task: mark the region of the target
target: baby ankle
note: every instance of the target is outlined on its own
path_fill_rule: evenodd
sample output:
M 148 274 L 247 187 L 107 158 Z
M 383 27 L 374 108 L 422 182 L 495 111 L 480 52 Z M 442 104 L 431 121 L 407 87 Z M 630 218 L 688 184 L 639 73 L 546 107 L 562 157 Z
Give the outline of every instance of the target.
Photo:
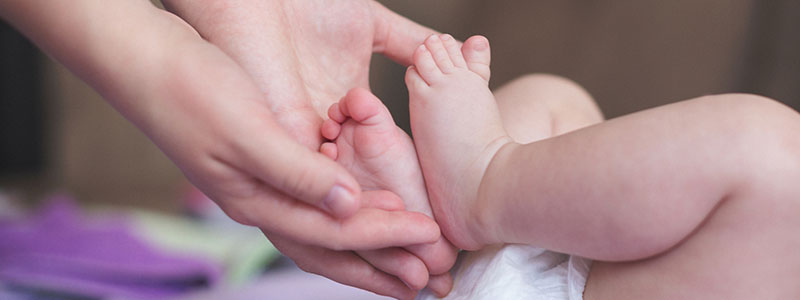
M 469 214 L 472 216 L 471 231 L 479 244 L 486 245 L 500 243 L 504 242 L 502 235 L 503 230 L 500 226 L 503 216 L 498 213 L 503 210 L 497 209 L 505 204 L 500 192 L 496 190 L 497 182 L 506 179 L 492 174 L 501 174 L 505 169 L 511 155 L 520 144 L 513 141 L 510 136 L 496 141 L 487 149 L 491 151 L 491 157 L 481 177 L 476 197 L 469 210 Z

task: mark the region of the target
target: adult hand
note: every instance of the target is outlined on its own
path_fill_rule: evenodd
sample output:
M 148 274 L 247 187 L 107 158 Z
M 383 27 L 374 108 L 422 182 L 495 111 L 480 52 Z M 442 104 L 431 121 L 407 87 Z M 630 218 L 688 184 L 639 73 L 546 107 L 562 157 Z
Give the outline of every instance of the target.
M 165 0 L 166 6 L 196 28 L 204 38 L 218 46 L 244 67 L 265 95 L 265 106 L 271 109 L 282 126 L 310 149 L 318 149 L 321 143 L 319 127 L 329 106 L 355 87 L 369 88 L 368 80 L 369 62 L 373 52 L 381 53 L 407 66 L 415 48 L 434 32 L 395 14 L 374 1 L 360 0 L 305 0 L 301 1 L 255 0 L 230 1 L 220 0 Z M 323 275 L 337 281 L 363 288 L 382 294 L 400 295 L 393 290 L 401 290 L 402 286 L 398 281 L 381 278 L 377 281 L 364 274 L 375 273 L 343 272 L 354 269 L 331 264 L 334 254 L 298 243 L 294 237 L 264 230 L 266 234 L 283 253 L 293 258 L 305 270 Z M 427 275 L 419 272 L 422 261 L 402 249 L 388 249 L 379 251 L 360 252 L 362 257 L 385 272 L 396 276 L 415 289 L 421 288 L 428 279 Z M 453 251 L 424 262 L 428 269 L 442 275 L 431 277 L 430 286 L 437 294 L 446 294 L 452 285 L 452 280 L 446 272 L 453 264 Z M 361 260 L 351 260 L 351 265 L 366 268 Z
M 258 226 L 275 239 L 285 239 L 292 242 L 276 242 L 285 252 L 297 253 L 301 265 L 325 264 L 334 270 L 319 272 L 344 282 L 396 297 L 407 297 L 413 294 L 395 278 L 378 271 L 351 252 L 334 250 L 354 249 L 365 250 L 432 242 L 440 236 L 434 221 L 421 214 L 381 208 L 398 207 L 399 199 L 386 193 L 361 193 L 356 181 L 337 164 L 296 141 L 298 134 L 288 135 L 281 125 L 289 121 L 276 122 L 272 111 L 285 115 L 303 116 L 302 108 L 295 114 L 284 114 L 284 110 L 292 111 L 292 105 L 283 106 L 264 100 L 304 96 L 290 93 L 279 96 L 280 88 L 264 95 L 249 75 L 229 56 L 204 40 L 182 20 L 143 1 L 59 0 L 44 2 L 21 0 L 0 1 L 0 14 L 46 51 L 95 88 L 116 108 L 141 129 L 181 168 L 188 178 L 219 204 L 231 217 L 242 223 Z M 369 276 L 378 274 L 377 282 Z

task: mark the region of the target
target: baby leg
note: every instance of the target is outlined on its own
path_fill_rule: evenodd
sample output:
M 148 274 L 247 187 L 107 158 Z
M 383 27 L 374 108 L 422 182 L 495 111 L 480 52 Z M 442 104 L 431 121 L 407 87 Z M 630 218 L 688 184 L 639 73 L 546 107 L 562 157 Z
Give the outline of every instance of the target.
M 800 245 L 800 237 L 793 233 L 799 228 L 800 160 L 800 118 L 796 112 L 763 97 L 740 95 L 706 97 L 645 111 L 527 145 L 496 146 L 507 135 L 493 97 L 481 88 L 488 79 L 488 59 L 478 60 L 465 53 L 467 71 L 460 55 L 434 36 L 416 52 L 415 65 L 407 74 L 412 106 L 412 128 L 420 137 L 418 148 L 429 187 L 438 203 L 457 208 L 441 210 L 436 219 L 465 248 L 500 242 L 526 243 L 604 260 L 641 260 L 624 264 L 598 264 L 590 276 L 586 297 L 681 298 L 687 296 L 798 298 L 794 279 L 800 277 L 800 259 L 793 253 Z M 459 191 L 475 191 L 474 177 L 482 178 L 476 199 L 465 192 L 453 198 Z M 487 170 L 480 167 L 491 149 L 492 161 Z M 458 205 L 469 207 L 459 214 Z M 478 50 L 488 55 L 488 46 Z
M 758 96 L 742 95 L 722 95 L 691 100 L 638 113 L 520 147 L 509 154 L 499 153 L 495 160 L 506 155 L 516 156 L 511 165 L 491 164 L 480 187 L 491 197 L 477 204 L 478 211 L 495 211 L 493 216 L 481 216 L 471 222 L 498 228 L 494 242 L 516 242 L 532 244 L 606 260 L 641 260 L 624 263 L 596 263 L 590 274 L 585 295 L 587 299 L 650 298 L 797 298 L 800 292 L 794 281 L 800 277 L 800 257 L 794 253 L 800 246 L 800 236 L 794 233 L 800 224 L 800 148 L 800 115 L 784 106 Z M 470 125 L 490 111 L 482 94 L 463 86 L 432 98 L 417 92 L 417 113 L 434 113 L 439 108 L 441 117 L 469 116 L 465 119 L 449 120 L 448 124 Z M 502 107 L 497 114 L 508 131 L 520 129 L 512 138 L 534 140 L 548 135 L 545 125 L 512 120 L 532 120 L 531 115 L 558 121 L 561 115 L 543 113 L 533 105 L 506 105 L 511 101 L 524 101 L 526 97 L 503 97 L 503 91 L 497 92 Z M 488 80 L 488 59 L 476 62 L 487 67 L 472 67 L 477 59 L 464 51 L 469 69 Z M 432 78 L 431 88 L 446 87 L 446 81 Z M 418 67 L 430 67 L 421 54 Z M 530 108 L 530 115 L 509 117 Z M 437 130 L 423 127 L 425 119 L 418 119 L 417 128 Z M 460 109 L 463 114 L 444 114 Z M 436 53 L 437 43 L 428 46 Z M 447 136 L 439 135 L 441 141 L 447 142 Z
M 518 78 L 498 88 L 494 93 L 500 112 L 503 124 L 508 134 L 515 142 L 523 144 L 532 142 L 557 135 L 602 122 L 603 116 L 594 100 L 585 90 L 575 83 L 567 79 L 552 75 L 540 74 L 530 74 Z M 471 51 L 472 44 L 465 42 L 464 51 Z
M 707 132 L 704 139 L 735 139 L 711 155 L 723 157 L 738 152 L 737 159 L 730 162 L 728 173 L 739 179 L 730 182 L 728 193 L 720 199 L 696 228 L 676 245 L 665 253 L 647 259 L 622 263 L 595 262 L 590 272 L 584 295 L 587 299 L 800 299 L 800 286 L 796 283 L 800 275 L 800 256 L 797 251 L 800 246 L 800 236 L 796 233 L 800 225 L 800 135 L 800 116 L 795 112 L 759 97 L 744 95 L 720 95 L 693 101 L 716 103 L 727 116 L 722 116 L 739 124 L 725 122 L 727 130 Z M 725 174 L 690 175 L 702 171 L 702 165 L 693 170 L 685 170 L 686 174 L 674 173 L 675 178 L 694 177 L 698 184 L 710 184 Z M 699 147 L 686 150 L 707 152 L 708 148 Z M 670 169 L 665 163 L 662 167 Z
M 780 221 L 800 218 L 796 201 L 793 205 L 791 198 L 784 198 L 789 207 L 781 218 L 774 206 L 764 203 L 763 198 L 754 197 L 737 207 L 721 206 L 710 213 L 705 222 L 681 243 L 666 253 L 646 260 L 616 263 L 597 261 L 593 264 L 584 294 L 585 299 L 644 299 L 715 298 L 747 299 L 758 298 L 796 298 L 800 292 L 792 283 L 791 278 L 798 278 L 800 256 L 793 254 L 798 241 L 785 238 L 778 232 L 800 228 L 800 223 Z M 599 122 L 599 111 L 585 92 L 568 81 L 547 75 L 529 75 L 516 80 L 495 91 L 504 126 L 514 140 L 521 143 L 532 142 L 548 135 L 548 124 L 560 124 L 552 127 L 552 134 L 556 135 Z M 742 95 L 723 95 L 714 97 L 722 104 L 731 104 L 724 101 L 741 102 Z M 727 222 L 734 224 L 746 223 L 751 230 L 739 232 L 734 227 L 728 228 Z M 778 220 L 767 221 L 763 226 L 752 226 L 752 221 L 776 216 Z M 744 101 L 767 102 L 758 98 Z M 562 99 L 566 103 L 560 104 L 552 99 Z M 571 111 L 557 108 L 569 107 Z
M 502 239 L 506 241 L 527 241 L 574 253 L 614 260 L 643 259 L 624 263 L 596 262 L 590 274 L 585 294 L 587 299 L 766 298 L 798 298 L 800 290 L 795 282 L 800 276 L 800 257 L 796 253 L 800 240 L 796 232 L 800 225 L 800 139 L 800 115 L 784 106 L 757 96 L 743 95 L 722 95 L 688 101 L 636 114 L 540 143 L 537 157 L 547 157 L 549 161 L 537 163 L 537 169 L 552 172 L 537 178 L 549 182 L 539 193 L 559 196 L 536 202 L 541 214 L 530 208 L 523 217 L 519 206 L 503 204 L 502 220 L 542 220 Z M 509 177 L 526 177 L 508 173 L 507 168 L 503 173 Z M 555 166 L 573 170 L 563 173 Z M 592 232 L 591 236 L 578 237 L 587 232 Z M 612 242 L 602 246 L 603 240 Z M 504 228 L 516 227 L 509 223 Z

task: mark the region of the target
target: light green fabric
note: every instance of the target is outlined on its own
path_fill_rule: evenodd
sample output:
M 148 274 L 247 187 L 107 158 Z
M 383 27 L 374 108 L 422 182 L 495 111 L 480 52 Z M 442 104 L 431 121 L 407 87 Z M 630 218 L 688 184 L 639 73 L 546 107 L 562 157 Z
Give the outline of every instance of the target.
M 195 220 L 189 218 L 139 210 L 131 213 L 135 233 L 144 240 L 164 251 L 211 260 L 224 268 L 223 279 L 225 284 L 236 284 L 241 283 L 259 274 L 267 264 L 278 258 L 280 254 L 257 228 L 242 225 L 232 222 L 207 222 Z

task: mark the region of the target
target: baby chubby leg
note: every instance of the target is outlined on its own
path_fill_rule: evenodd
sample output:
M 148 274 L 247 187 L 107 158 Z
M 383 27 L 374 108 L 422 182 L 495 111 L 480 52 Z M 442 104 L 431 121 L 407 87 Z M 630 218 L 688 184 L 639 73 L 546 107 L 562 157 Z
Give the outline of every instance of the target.
M 498 152 L 485 174 L 477 204 L 489 213 L 479 216 L 483 224 L 498 226 L 486 230 L 488 242 L 519 242 L 602 260 L 627 260 L 643 258 L 660 253 L 674 246 L 699 226 L 710 212 L 725 199 L 733 198 L 754 181 L 747 177 L 766 172 L 786 171 L 775 167 L 795 163 L 798 158 L 785 141 L 797 138 L 790 134 L 778 135 L 796 126 L 799 119 L 796 113 L 778 104 L 751 96 L 738 96 L 738 100 L 721 101 L 717 98 L 707 98 L 679 103 L 630 115 L 549 139 L 525 145 L 511 145 Z
M 795 221 L 798 217 L 797 201 L 785 196 L 781 218 L 772 205 L 763 203 L 768 193 L 731 207 L 725 204 L 710 213 L 697 229 L 676 246 L 664 253 L 651 258 L 630 262 L 594 262 L 585 291 L 585 299 L 644 299 L 715 298 L 737 299 L 772 298 L 797 298 L 799 292 L 791 278 L 798 278 L 798 256 L 793 253 L 798 241 L 786 237 L 787 232 L 800 227 Z M 528 143 L 600 122 L 601 115 L 591 98 L 579 87 L 570 81 L 549 75 L 526 75 L 507 84 L 495 91 L 504 125 L 511 137 L 518 143 Z M 765 116 L 785 116 L 790 124 L 796 116 L 782 107 L 761 98 L 743 95 L 721 95 L 700 101 L 716 101 L 720 105 L 740 105 L 750 101 L 762 103 L 755 106 L 770 106 L 776 110 L 763 107 L 764 111 L 745 109 L 745 114 L 761 114 Z M 774 128 L 770 131 L 782 131 L 790 135 L 790 128 Z M 753 227 L 753 222 L 766 221 L 772 218 L 778 218 Z
M 670 200 L 670 206 L 683 208 L 679 210 L 664 208 L 665 213 L 692 214 L 687 198 L 697 203 L 711 202 L 716 204 L 693 230 L 665 253 L 638 261 L 614 263 L 595 261 L 590 273 L 584 295 L 588 299 L 800 299 L 800 286 L 796 283 L 800 275 L 800 256 L 796 253 L 800 245 L 800 185 L 800 116 L 786 107 L 760 97 L 745 95 L 721 95 L 690 101 L 672 109 L 683 110 L 687 115 L 677 121 L 690 121 L 696 113 L 706 114 L 710 121 L 721 125 L 695 128 L 693 133 L 685 133 L 700 140 L 697 145 L 679 156 L 698 165 L 664 179 L 661 187 L 653 186 L 655 195 L 649 197 Z M 672 215 L 672 220 L 656 217 L 648 227 L 659 226 L 670 227 L 670 223 L 687 221 L 684 217 Z M 670 185 L 687 188 L 687 193 L 667 197 Z M 680 164 L 670 163 L 660 164 L 663 169 L 673 170 Z M 661 145 L 674 148 L 662 151 L 674 151 L 683 147 L 679 145 Z M 720 196 L 716 199 L 707 193 L 712 191 Z M 710 173 L 710 168 L 724 169 Z M 719 161 L 726 161 L 726 166 L 720 166 Z M 708 196 L 700 199 L 695 193 Z M 719 112 L 708 112 L 713 107 Z M 673 138 L 676 142 L 686 139 Z M 705 191 L 698 186 L 706 185 Z
M 459 70 L 464 64 L 445 42 L 431 37 L 415 56 L 415 67 L 408 70 L 407 81 L 411 95 L 412 127 L 420 138 L 418 146 L 429 188 L 444 190 L 431 201 L 456 208 L 437 212 L 437 221 L 446 223 L 445 232 L 464 248 L 499 242 L 526 243 L 602 260 L 636 262 L 618 263 L 597 262 L 590 275 L 585 296 L 594 299 L 715 297 L 730 298 L 796 298 L 800 293 L 794 282 L 800 275 L 800 259 L 793 253 L 800 245 L 800 237 L 793 233 L 800 227 L 800 187 L 795 183 L 800 181 L 800 118 L 796 112 L 765 98 L 747 95 L 727 95 L 701 98 L 645 111 L 527 145 L 515 145 L 508 140 L 492 155 L 488 169 L 480 169 L 482 154 L 499 139 L 508 136 L 497 123 L 509 124 L 491 104 L 481 82 Z M 464 53 L 468 70 L 488 81 L 488 58 Z M 481 180 L 476 195 L 465 194 L 474 190 L 474 171 Z
M 797 298 L 800 293 L 794 279 L 800 277 L 800 257 L 793 253 L 800 245 L 800 236 L 794 234 L 800 224 L 800 147 L 800 115 L 784 106 L 761 97 L 746 95 L 723 95 L 696 99 L 642 112 L 513 149 L 512 154 L 498 154 L 483 178 L 481 192 L 492 195 L 472 204 L 472 211 L 492 212 L 468 221 L 494 228 L 486 235 L 495 237 L 476 242 L 522 242 L 605 260 L 634 261 L 614 263 L 596 261 L 591 271 L 585 294 L 586 299 L 764 298 Z M 412 113 L 428 107 L 427 113 L 456 119 L 466 113 L 463 123 L 468 125 L 488 116 L 491 121 L 500 118 L 509 135 L 517 142 L 528 142 L 597 123 L 600 115 L 578 89 L 567 88 L 544 99 L 528 95 L 552 91 L 531 88 L 537 84 L 530 77 L 511 84 L 496 93 L 500 117 L 481 106 L 488 105 L 481 93 L 452 89 L 445 95 L 412 93 Z M 469 39 L 464 46 L 464 57 L 475 65 L 470 70 L 488 80 L 488 56 L 481 57 Z M 466 131 L 452 130 L 450 135 L 472 134 L 460 143 L 453 143 L 453 137 L 443 137 L 436 142 L 453 152 L 466 153 L 459 148 L 481 128 Z M 510 166 L 497 163 L 504 155 L 515 157 Z M 553 105 L 552 99 L 566 95 L 566 105 Z M 442 80 L 432 79 L 429 88 L 447 84 Z M 424 129 L 429 120 L 417 119 L 418 129 Z M 426 55 L 418 55 L 423 66 Z M 546 118 L 551 126 L 542 123 Z
M 498 88 L 494 93 L 505 129 L 515 142 L 524 144 L 558 135 L 604 121 L 603 116 L 593 98 L 579 85 L 565 78 L 546 74 L 530 74 L 518 78 Z M 470 51 L 471 46 L 468 40 L 464 46 L 464 51 Z

